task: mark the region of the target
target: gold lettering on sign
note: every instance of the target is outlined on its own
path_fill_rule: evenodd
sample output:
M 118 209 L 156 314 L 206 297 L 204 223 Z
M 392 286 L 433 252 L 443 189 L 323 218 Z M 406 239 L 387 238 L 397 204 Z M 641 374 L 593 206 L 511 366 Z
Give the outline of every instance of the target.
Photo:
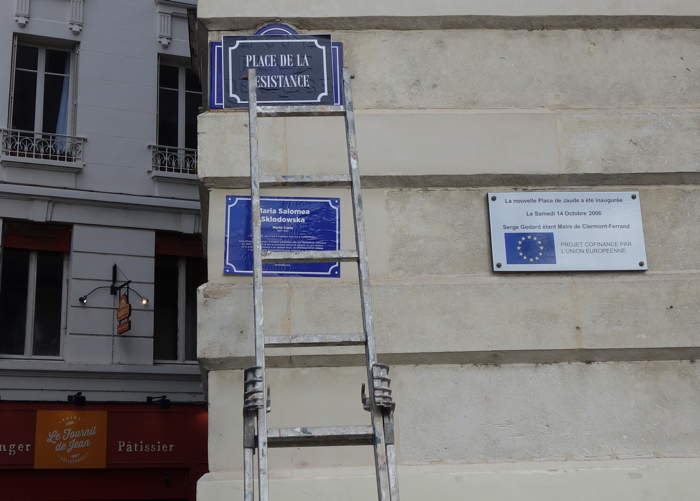
M 126 440 L 120 440 L 117 442 L 118 452 L 132 453 L 153 452 L 157 452 L 166 453 L 173 452 L 176 444 L 170 443 L 163 443 L 159 441 L 151 443 L 140 441 L 134 442 Z
M 104 468 L 106 461 L 106 433 L 107 413 L 103 411 L 37 411 L 35 458 L 35 468 Z

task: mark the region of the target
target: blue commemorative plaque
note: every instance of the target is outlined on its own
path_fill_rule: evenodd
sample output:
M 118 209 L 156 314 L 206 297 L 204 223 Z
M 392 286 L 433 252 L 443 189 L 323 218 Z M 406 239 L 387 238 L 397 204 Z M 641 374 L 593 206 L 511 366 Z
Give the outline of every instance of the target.
M 340 202 L 339 198 L 261 197 L 262 247 L 264 251 L 303 251 L 314 250 L 323 251 L 340 249 Z M 250 212 L 251 208 L 250 197 L 240 196 L 227 196 L 226 204 L 225 251 L 224 273 L 232 275 L 252 275 L 252 237 Z M 340 262 L 329 263 L 298 263 L 264 264 L 263 269 L 264 276 L 340 277 Z
M 331 38 L 327 35 L 272 35 L 270 36 L 226 36 L 222 37 L 223 67 L 223 108 L 246 108 L 248 104 L 248 87 L 247 74 L 250 67 L 257 70 L 258 104 L 265 105 L 333 105 L 334 99 Z

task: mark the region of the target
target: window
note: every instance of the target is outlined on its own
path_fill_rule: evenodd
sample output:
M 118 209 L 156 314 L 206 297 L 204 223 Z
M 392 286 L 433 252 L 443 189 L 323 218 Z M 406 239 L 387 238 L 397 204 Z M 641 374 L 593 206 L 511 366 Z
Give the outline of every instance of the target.
M 40 47 L 18 43 L 16 47 L 11 126 L 12 129 L 61 134 L 66 136 L 69 132 L 71 109 L 70 89 L 71 81 L 71 51 L 63 49 Z
M 70 240 L 70 228 L 64 226 L 5 221 L 4 223 L 0 261 L 0 354 L 5 355 L 56 357 L 60 355 L 60 345 L 61 333 L 65 324 L 66 272 L 67 261 L 66 256 Z
M 200 235 L 190 236 L 177 234 L 159 233 L 156 237 L 154 310 L 154 361 L 176 361 L 180 362 L 196 360 L 196 349 L 197 305 L 196 288 L 206 281 L 206 262 L 202 257 L 203 253 Z
M 189 69 L 184 67 L 161 64 L 159 68 L 158 125 L 158 145 L 193 149 L 197 149 L 196 119 L 202 98 L 202 91 L 196 75 Z
M 19 40 L 15 44 L 12 89 L 10 97 L 10 110 L 9 129 L 2 131 L 3 135 L 2 148 L 5 155 L 66 162 L 74 162 L 81 159 L 84 139 L 71 137 L 73 126 L 73 112 L 74 50 L 66 47 L 49 47 Z
M 189 68 L 168 64 L 159 64 L 158 118 L 157 141 L 158 145 L 154 147 L 153 162 L 153 170 L 189 174 L 196 174 L 196 153 L 197 143 L 196 122 L 198 111 L 202 98 L 202 91 L 196 75 Z

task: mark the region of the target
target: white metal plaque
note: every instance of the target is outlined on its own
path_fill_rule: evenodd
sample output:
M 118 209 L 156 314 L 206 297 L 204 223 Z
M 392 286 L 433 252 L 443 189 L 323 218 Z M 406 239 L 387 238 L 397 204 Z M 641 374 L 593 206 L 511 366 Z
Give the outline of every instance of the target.
M 513 192 L 488 194 L 493 270 L 498 272 L 513 271 L 584 271 L 607 270 L 648 270 L 647 265 L 639 193 L 631 192 Z

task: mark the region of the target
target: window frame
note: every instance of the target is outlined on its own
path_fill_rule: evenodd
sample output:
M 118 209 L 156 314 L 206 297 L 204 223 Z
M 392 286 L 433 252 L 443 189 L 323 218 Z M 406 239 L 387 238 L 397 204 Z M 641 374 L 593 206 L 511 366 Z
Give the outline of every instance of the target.
M 16 354 L 0 353 L 0 358 L 7 359 L 32 359 L 55 360 L 62 360 L 63 352 L 63 346 L 67 329 L 67 320 L 68 286 L 69 276 L 68 253 L 63 253 L 63 264 L 61 286 L 61 316 L 59 330 L 59 351 L 57 355 L 33 355 L 36 298 L 37 256 L 40 251 L 34 250 L 26 249 L 29 254 L 29 261 L 24 336 L 24 354 Z M 2 277 L 2 259 L 4 248 L 0 245 L 0 281 Z M 0 220 L 0 233 L 2 229 L 2 223 Z
M 10 90 L 7 128 L 12 130 L 15 96 L 15 86 L 17 67 L 17 50 L 19 45 L 38 48 L 36 76 L 37 75 L 34 117 L 34 130 L 29 132 L 33 132 L 37 135 L 51 134 L 43 131 L 44 84 L 46 75 L 45 60 L 47 50 L 55 50 L 65 52 L 69 54 L 68 95 L 69 104 L 65 136 L 75 136 L 77 109 L 77 100 L 76 96 L 77 90 L 77 77 L 79 45 L 73 42 L 35 37 L 25 37 L 15 34 L 13 38 L 10 83 Z M 49 71 L 48 75 L 59 75 Z M 21 69 L 18 71 L 35 71 Z
M 177 359 L 159 359 L 153 358 L 154 364 L 188 364 L 195 365 L 199 363 L 197 359 L 186 359 L 186 352 L 187 342 L 186 335 L 187 293 L 186 289 L 187 285 L 187 256 L 172 256 L 177 258 L 178 281 L 177 324 L 177 333 L 176 337 L 177 351 Z M 156 334 L 154 322 L 154 344 Z M 201 258 L 204 263 L 206 267 L 206 258 Z M 154 310 L 158 307 L 157 302 L 154 306 Z M 154 285 L 154 298 L 155 296 L 155 283 Z M 167 257 L 167 254 L 162 255 Z M 196 330 L 194 335 L 196 336 Z
M 198 148 L 187 148 L 186 143 L 187 130 L 186 125 L 187 120 L 186 99 L 188 93 L 199 95 L 199 103 L 202 100 L 203 92 L 200 81 L 200 92 L 186 90 L 186 72 L 191 70 L 186 62 L 182 61 L 179 62 L 167 57 L 161 55 L 158 60 L 157 75 L 157 108 L 156 131 L 156 142 L 157 146 L 166 146 L 170 148 L 184 148 L 196 150 Z M 173 91 L 177 91 L 178 98 L 177 135 L 177 146 L 172 146 L 162 144 L 159 139 L 160 133 L 159 129 L 160 123 L 160 90 L 163 89 Z M 161 66 L 168 66 L 177 68 L 178 72 L 178 88 L 161 86 L 160 80 Z

